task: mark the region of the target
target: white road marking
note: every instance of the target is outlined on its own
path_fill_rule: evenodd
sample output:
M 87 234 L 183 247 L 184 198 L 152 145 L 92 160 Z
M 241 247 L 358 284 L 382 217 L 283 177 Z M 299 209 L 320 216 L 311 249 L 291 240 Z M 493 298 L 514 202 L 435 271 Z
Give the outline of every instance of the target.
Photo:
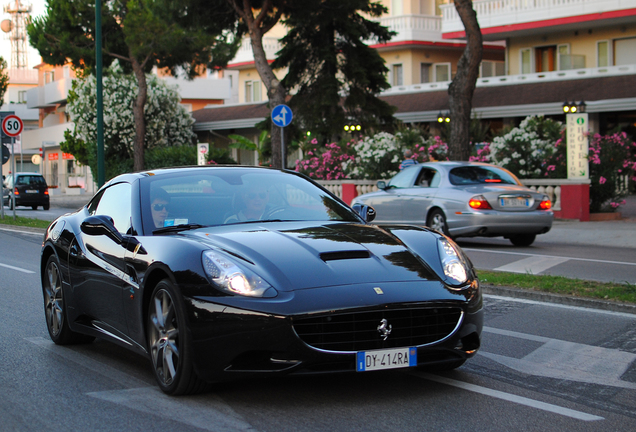
M 547 403 L 513 394 L 492 389 L 444 377 L 422 372 L 412 372 L 412 374 L 428 380 L 455 387 L 465 390 L 504 400 L 505 401 L 527 406 L 584 421 L 592 421 L 605 420 L 602 417 L 571 409 L 556 405 Z
M 507 301 L 537 305 L 547 307 L 559 308 L 579 311 L 583 312 L 603 314 L 633 319 L 636 319 L 636 308 L 634 311 L 635 313 L 619 312 L 589 307 L 584 307 L 555 303 L 541 301 L 510 297 L 488 294 L 484 294 L 483 297 L 489 299 Z
M 510 368 L 529 375 L 602 385 L 621 388 L 636 389 L 636 384 L 619 379 L 636 359 L 636 354 L 617 350 L 582 344 L 489 327 L 485 327 L 482 331 L 491 333 L 543 343 L 543 345 L 521 359 L 491 353 L 481 350 L 479 354 Z
M 546 270 L 569 260 L 566 258 L 546 257 L 540 256 L 533 256 L 493 269 L 496 271 L 503 271 L 515 273 L 532 274 L 538 274 Z
M 36 272 L 28 270 L 22 268 L 9 265 L 0 263 L 0 267 L 8 268 L 14 270 L 25 273 L 29 274 L 33 274 Z
M 190 425 L 208 431 L 252 431 L 256 430 L 218 396 L 211 394 L 207 394 L 203 397 L 173 397 L 165 395 L 156 387 L 149 387 L 114 391 L 92 392 L 87 395 L 98 399 L 114 403 L 146 413 L 157 416 L 164 417 L 177 422 Z
M 491 250 L 468 248 L 462 248 L 462 250 L 467 251 L 481 252 L 488 253 L 510 255 L 530 256 L 550 258 L 564 258 L 568 260 L 582 261 L 589 262 L 599 263 L 614 264 L 636 266 L 636 262 L 628 262 L 614 261 L 582 258 L 557 256 L 537 254 L 517 252 L 507 251 Z
M 15 229 L 5 228 L 0 227 L 0 230 L 3 231 L 19 233 L 24 234 L 28 234 L 32 235 L 43 236 L 43 233 L 34 232 L 18 230 Z
M 127 389 L 86 393 L 91 397 L 125 406 L 143 412 L 170 419 L 206 430 L 215 431 L 254 431 L 256 430 L 218 396 L 208 394 L 203 397 L 171 397 L 162 393 L 152 380 L 151 384 L 75 351 L 69 348 L 56 345 L 48 339 L 40 337 L 33 337 L 26 340 L 63 358 L 119 384 Z

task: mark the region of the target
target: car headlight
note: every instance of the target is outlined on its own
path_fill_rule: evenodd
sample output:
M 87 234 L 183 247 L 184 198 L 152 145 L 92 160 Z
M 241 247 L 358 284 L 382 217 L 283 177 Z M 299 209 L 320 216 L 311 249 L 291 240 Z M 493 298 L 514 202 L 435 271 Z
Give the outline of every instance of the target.
M 243 267 L 227 256 L 217 251 L 208 250 L 203 252 L 202 257 L 203 268 L 214 284 L 223 290 L 229 293 L 253 297 L 265 297 L 269 298 L 277 296 L 277 292 L 270 284 L 250 270 Z
M 452 242 L 443 237 L 438 239 L 438 245 L 442 267 L 445 275 L 449 280 L 452 285 L 460 285 L 467 282 L 469 273 L 466 261 L 463 255 Z

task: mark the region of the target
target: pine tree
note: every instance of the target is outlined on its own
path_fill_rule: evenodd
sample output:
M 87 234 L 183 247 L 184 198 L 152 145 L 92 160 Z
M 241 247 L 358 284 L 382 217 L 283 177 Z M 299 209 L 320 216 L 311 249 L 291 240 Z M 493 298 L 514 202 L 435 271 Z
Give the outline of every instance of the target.
M 282 41 L 283 46 L 272 66 L 274 68 L 288 68 L 288 72 L 282 83 L 288 89 L 296 89 L 290 101 L 295 117 L 301 121 L 304 127 L 324 140 L 335 140 L 343 131 L 343 126 L 350 121 L 359 124 L 366 129 L 393 122 L 393 108 L 377 97 L 378 93 L 391 86 L 386 81 L 387 68 L 378 52 L 368 46 L 368 42 L 381 43 L 389 41 L 393 34 L 380 24 L 364 17 L 377 17 L 387 10 L 380 4 L 364 0 L 307 0 L 290 9 L 284 23 L 290 29 Z

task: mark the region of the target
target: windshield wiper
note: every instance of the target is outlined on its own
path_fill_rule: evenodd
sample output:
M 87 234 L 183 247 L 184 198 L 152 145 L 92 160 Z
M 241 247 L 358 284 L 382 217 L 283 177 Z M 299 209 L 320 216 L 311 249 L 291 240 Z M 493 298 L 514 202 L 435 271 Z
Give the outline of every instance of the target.
M 185 231 L 193 229 L 203 228 L 207 225 L 203 225 L 194 223 L 188 224 L 179 224 L 181 225 L 163 227 L 153 230 L 153 234 L 157 234 L 177 232 Z

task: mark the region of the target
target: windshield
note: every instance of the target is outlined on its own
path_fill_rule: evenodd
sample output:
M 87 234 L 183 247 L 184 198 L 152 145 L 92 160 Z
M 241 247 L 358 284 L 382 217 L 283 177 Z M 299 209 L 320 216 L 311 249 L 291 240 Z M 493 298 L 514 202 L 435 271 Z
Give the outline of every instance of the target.
M 450 182 L 454 185 L 490 184 L 508 184 L 517 185 L 519 184 L 515 178 L 507 171 L 495 167 L 483 166 L 465 166 L 454 168 L 450 171 L 449 178 Z
M 233 168 L 211 168 L 209 169 L 193 169 L 152 176 L 142 179 L 140 192 L 142 216 L 145 232 L 166 232 L 165 227 L 189 226 L 193 227 L 237 224 L 283 220 L 290 221 L 359 221 L 356 215 L 347 207 L 320 188 L 298 175 L 265 169 Z

